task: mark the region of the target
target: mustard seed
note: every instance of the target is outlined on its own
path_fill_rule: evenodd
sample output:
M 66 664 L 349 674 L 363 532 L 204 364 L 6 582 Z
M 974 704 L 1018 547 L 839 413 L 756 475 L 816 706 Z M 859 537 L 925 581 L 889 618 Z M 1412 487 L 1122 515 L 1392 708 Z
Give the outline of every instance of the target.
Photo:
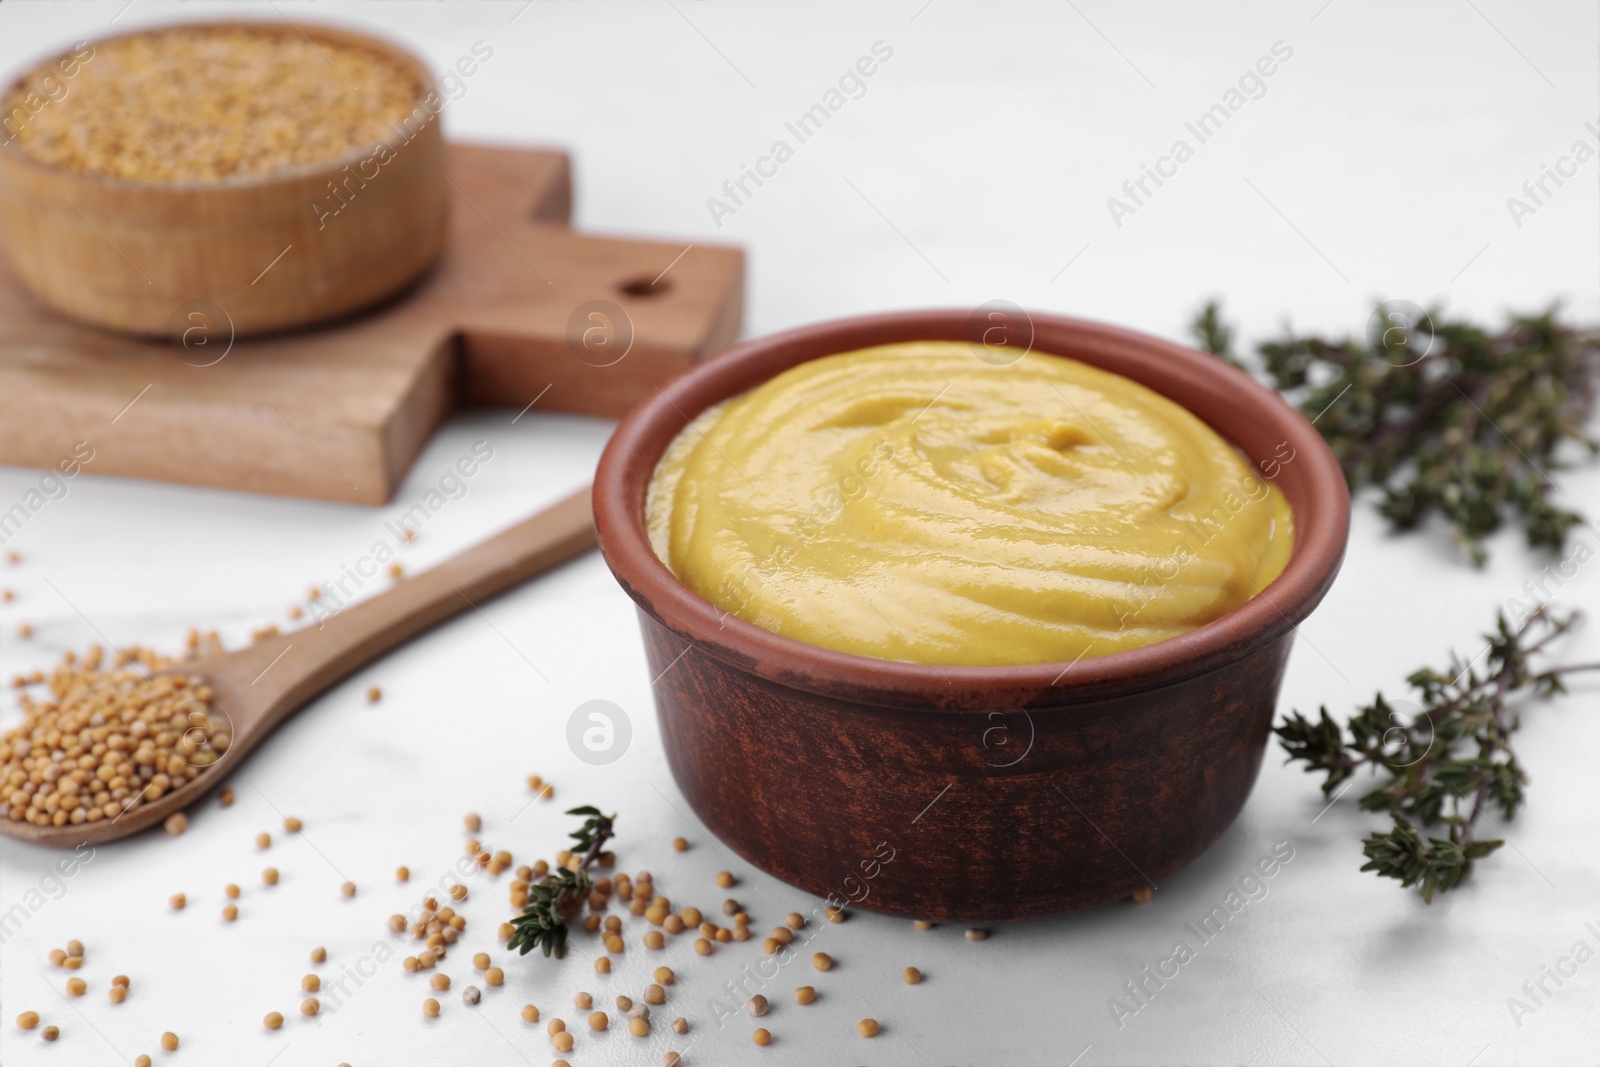
M 876 1020 L 869 1018 L 861 1020 L 858 1024 L 858 1033 L 863 1037 L 869 1038 L 877 1036 L 880 1030 L 879 1024 Z
M 686 839 L 682 837 L 678 837 L 673 840 L 673 849 L 678 852 L 684 852 L 688 850 L 689 845 Z
M 160 1040 L 163 1049 L 170 1052 L 176 1051 L 180 1044 L 179 1037 L 173 1032 L 168 1031 L 162 1034 Z
M 224 786 L 219 793 L 219 805 L 225 808 L 231 806 L 234 801 L 234 792 L 230 786 Z
M 84 962 L 82 955 L 68 955 L 63 962 L 62 966 L 69 970 L 75 970 L 80 969 Z
M 410 876 L 410 872 L 408 867 L 402 865 L 396 869 L 396 880 L 403 883 L 408 881 Z
M 913 922 L 914 928 L 920 931 L 926 931 L 932 929 L 934 925 L 931 921 L 919 920 L 914 920 Z
M 828 954 L 821 952 L 816 952 L 812 959 L 813 965 L 816 970 L 825 972 L 832 969 L 833 964 L 833 960 Z
M 426 998 L 423 1003 L 423 1012 L 425 1016 L 429 1018 L 436 1018 L 440 1012 L 440 1006 L 438 1001 L 433 998 Z
M 976 942 L 986 940 L 989 935 L 989 931 L 981 928 L 969 928 L 965 934 L 967 940 Z
M 268 849 L 271 845 L 271 835 L 265 832 L 257 834 L 255 839 L 255 843 L 258 849 Z
M 186 894 L 179 893 L 172 896 L 169 900 L 169 905 L 172 910 L 182 910 L 186 905 Z
M 499 987 L 503 985 L 504 979 L 504 973 L 502 969 L 498 967 L 489 967 L 485 973 L 485 983 L 491 987 Z
M 163 824 L 165 831 L 170 835 L 176 836 L 185 832 L 188 826 L 188 821 L 186 815 L 180 811 L 167 817 Z
M 564 1021 L 559 1018 L 553 1018 L 547 1025 L 547 1032 L 552 1038 L 557 1034 L 563 1032 L 566 1028 Z
M 749 1014 L 757 1017 L 765 1015 L 769 1008 L 769 1001 L 763 996 L 758 994 L 751 997 L 747 1003 L 746 1007 Z
M 25 1030 L 31 1030 L 38 1026 L 40 1019 L 39 1013 L 32 1011 L 24 1011 L 18 1015 L 16 1021 L 19 1028 Z
M 327 955 L 325 948 L 319 946 L 311 950 L 310 956 L 311 962 L 319 964 L 325 962 Z
M 473 958 L 473 965 L 477 970 L 482 971 L 486 970 L 490 965 L 490 958 L 487 953 L 478 952 Z
M 675 1051 L 669 1051 L 663 1055 L 663 1063 L 664 1067 L 681 1067 L 682 1062 L 680 1054 Z
M 59 1038 L 60 1034 L 59 1026 L 51 1025 L 47 1025 L 41 1032 L 42 1039 L 47 1042 L 53 1042 Z
M 81 996 L 86 992 L 87 986 L 86 982 L 80 978 L 75 977 L 68 979 L 66 985 L 66 989 L 69 994 L 73 996 Z
M 278 1030 L 283 1025 L 284 1018 L 281 1013 L 275 1011 L 269 1013 L 264 1017 L 263 1022 L 264 1027 L 269 1030 Z
M 671 1027 L 675 1034 L 683 1035 L 688 1032 L 689 1024 L 686 1019 L 680 1017 L 673 1020 Z
M 799 912 L 792 912 L 787 915 L 786 920 L 789 927 L 795 930 L 801 930 L 806 924 L 806 920 Z
M 63 965 L 68 954 L 62 949 L 57 948 L 50 951 L 48 958 L 51 964 L 59 967 Z
M 913 966 L 905 968 L 903 975 L 905 983 L 914 985 L 920 983 L 923 979 L 923 973 L 917 968 Z
M 675 981 L 675 973 L 671 968 L 663 966 L 658 968 L 653 972 L 653 976 L 656 982 L 664 985 L 672 985 Z
M 556 1034 L 552 1039 L 552 1043 L 556 1050 L 562 1052 L 567 1052 L 571 1051 L 575 1043 L 573 1036 L 565 1031 Z
M 594 968 L 597 973 L 604 974 L 609 974 L 611 971 L 611 961 L 609 957 L 601 956 L 595 960 Z
M 144 1054 L 140 1054 L 134 1061 L 135 1067 L 151 1067 L 152 1061 L 148 1055 Z
M 607 1014 L 602 1011 L 595 1011 L 588 1016 L 588 1024 L 591 1030 L 596 1031 L 604 1031 L 608 1029 L 609 1021 Z
M 303 827 L 302 820 L 296 817 L 290 816 L 285 818 L 283 823 L 285 831 L 289 833 L 297 833 L 301 831 Z
M 262 879 L 264 883 L 269 886 L 274 886 L 278 884 L 279 880 L 279 872 L 276 868 L 268 867 L 262 871 Z
M 113 985 L 108 992 L 109 999 L 114 1004 L 119 1004 L 123 1003 L 127 995 L 127 987 L 120 985 Z
M 230 899 L 238 899 L 241 893 L 240 887 L 236 884 L 230 883 L 224 887 L 225 895 Z
M 481 991 L 476 986 L 470 985 L 463 989 L 462 994 L 463 1002 L 469 1006 L 475 1006 L 480 1003 L 482 995 Z
M 713 945 L 711 941 L 705 938 L 699 938 L 694 943 L 694 948 L 696 953 L 702 956 L 707 956 L 711 954 L 713 950 Z
M 451 980 L 448 975 L 440 973 L 433 975 L 430 979 L 430 984 L 433 989 L 441 991 L 448 990 L 451 985 Z
M 85 954 L 85 949 L 81 941 L 74 939 L 66 942 L 66 953 L 68 957 L 77 957 L 82 958 Z
M 816 993 L 814 987 L 810 986 L 801 986 L 796 989 L 794 996 L 796 1003 L 802 1005 L 808 1005 L 813 1003 L 816 998 Z
M 660 984 L 652 983 L 646 987 L 644 994 L 644 999 L 647 1004 L 656 1005 L 660 1005 L 664 1003 L 665 999 L 665 990 Z
M 647 1019 L 639 1017 L 629 1019 L 628 1027 L 630 1034 L 635 1037 L 645 1037 L 649 1035 L 650 1031 L 650 1025 Z
M 475 833 L 479 832 L 482 827 L 482 821 L 480 816 L 475 813 L 470 813 L 464 817 L 464 823 L 468 831 Z
M 300 1010 L 303 1015 L 308 1017 L 315 1016 L 320 1012 L 320 1004 L 317 998 L 311 997 L 302 1001 Z
M 222 915 L 225 921 L 232 922 L 236 920 L 238 916 L 238 909 L 235 905 L 229 904 L 222 909 Z
M 828 921 L 836 923 L 844 921 L 846 913 L 842 908 L 829 905 L 826 910 L 826 916 Z
M 367 691 L 366 696 L 369 704 L 376 704 L 382 699 L 382 692 L 380 688 L 376 686 L 372 686 Z
M 1131 899 L 1134 903 L 1141 904 L 1146 903 L 1153 898 L 1153 890 L 1149 885 L 1140 887 L 1131 894 Z
M 353 898 L 356 894 L 356 887 L 354 883 L 347 881 L 342 884 L 340 891 L 345 898 Z
M 525 1004 L 521 1010 L 521 1017 L 523 1021 L 531 1024 L 539 1022 L 540 1016 L 540 1011 L 534 1004 Z
M 315 974 L 306 974 L 302 979 L 301 984 L 302 990 L 306 992 L 318 992 L 320 989 L 320 978 Z
M 734 876 L 729 871 L 722 871 L 717 874 L 715 880 L 717 885 L 722 888 L 730 888 L 734 883 Z
M 758 1046 L 764 1047 L 770 1044 L 772 1040 L 772 1035 L 766 1028 L 757 1028 L 752 1035 L 753 1042 Z

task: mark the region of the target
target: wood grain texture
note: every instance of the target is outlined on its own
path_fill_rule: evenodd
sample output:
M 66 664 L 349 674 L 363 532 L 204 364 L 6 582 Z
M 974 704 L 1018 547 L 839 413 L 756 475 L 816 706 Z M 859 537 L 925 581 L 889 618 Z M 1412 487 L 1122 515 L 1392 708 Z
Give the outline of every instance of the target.
M 370 145 L 324 164 L 228 179 L 184 182 L 135 182 L 45 165 L 27 154 L 17 139 L 0 140 L 0 215 L 13 276 L 44 304 L 87 324 L 153 337 L 165 336 L 174 308 L 203 299 L 224 307 L 240 336 L 309 325 L 370 306 L 412 283 L 436 260 L 445 243 L 447 198 L 443 135 L 437 113 L 422 101 L 432 89 L 433 76 L 415 56 L 376 37 L 328 27 L 298 27 L 262 21 L 205 23 L 210 26 L 330 42 L 383 54 L 415 84 L 419 103 L 405 125 L 391 129 L 382 155 Z
M 443 260 L 414 289 L 387 306 L 318 330 L 232 343 L 221 326 L 192 339 L 206 345 L 146 341 L 84 328 L 36 304 L 0 266 L 0 463 L 52 468 L 82 440 L 95 452 L 84 470 L 283 495 L 373 504 L 386 501 L 439 421 L 458 403 L 524 407 L 616 416 L 668 378 L 729 345 L 738 331 L 743 299 L 743 255 L 738 249 L 588 236 L 568 229 L 572 182 L 564 153 L 457 144 L 448 147 L 449 236 Z M 568 323 L 581 305 L 604 300 L 617 332 L 631 324 L 633 347 L 619 363 L 595 367 L 568 345 Z M 672 265 L 653 291 L 631 292 L 654 279 Z
M 233 742 L 215 766 L 156 801 L 133 808 L 114 819 L 50 828 L 0 818 L 0 834 L 42 845 L 66 848 L 118 839 L 155 825 L 224 782 L 275 728 L 335 683 L 416 635 L 590 549 L 595 541 L 589 488 L 584 488 L 428 570 L 406 578 L 384 592 L 298 630 L 270 636 L 245 648 L 174 668 L 179 673 L 201 676 L 213 691 L 212 712 L 228 718 Z

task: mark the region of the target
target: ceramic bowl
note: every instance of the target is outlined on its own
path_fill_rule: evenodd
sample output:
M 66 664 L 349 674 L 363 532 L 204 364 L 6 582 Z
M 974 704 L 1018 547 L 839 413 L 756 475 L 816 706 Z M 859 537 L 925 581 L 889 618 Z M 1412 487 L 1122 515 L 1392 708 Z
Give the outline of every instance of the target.
M 1032 346 L 1126 376 L 1179 403 L 1218 431 L 1280 488 L 1293 511 L 1296 537 L 1288 567 L 1265 591 L 1218 620 L 1157 644 L 1076 662 L 994 667 L 941 666 L 875 659 L 800 643 L 725 614 L 680 583 L 652 551 L 645 524 L 646 487 L 669 442 L 695 415 L 802 362 L 825 355 L 905 340 L 972 340 L 972 313 L 964 309 L 883 314 L 817 324 L 745 343 L 672 381 L 623 419 L 599 463 L 595 488 L 596 529 L 606 562 L 638 609 L 667 759 L 683 796 L 712 832 L 756 867 L 817 896 L 903 917 L 971 923 L 1025 919 L 1106 903 L 1154 885 L 1204 852 L 1231 824 L 1249 795 L 1262 761 L 1295 628 L 1317 606 L 1336 576 L 1347 540 L 1349 499 L 1339 465 L 1313 427 L 1278 395 L 1212 356 L 1122 328 L 1053 315 L 1031 315 Z

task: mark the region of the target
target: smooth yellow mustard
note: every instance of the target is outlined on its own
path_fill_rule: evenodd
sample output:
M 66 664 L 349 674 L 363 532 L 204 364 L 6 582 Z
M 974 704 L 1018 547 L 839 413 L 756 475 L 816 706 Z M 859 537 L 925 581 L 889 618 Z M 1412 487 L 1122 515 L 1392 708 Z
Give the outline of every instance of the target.
M 1070 661 L 1150 644 L 1189 631 L 1240 606 L 1280 574 L 1292 548 L 1291 514 L 1284 497 L 1219 435 L 1182 407 L 1130 380 L 1063 357 L 1032 353 L 1007 366 L 989 365 L 963 343 L 917 341 L 817 358 L 705 413 L 675 439 L 652 478 L 647 514 L 654 550 L 682 582 L 721 609 L 777 633 L 823 647 L 881 658 L 944 665 L 991 665 Z

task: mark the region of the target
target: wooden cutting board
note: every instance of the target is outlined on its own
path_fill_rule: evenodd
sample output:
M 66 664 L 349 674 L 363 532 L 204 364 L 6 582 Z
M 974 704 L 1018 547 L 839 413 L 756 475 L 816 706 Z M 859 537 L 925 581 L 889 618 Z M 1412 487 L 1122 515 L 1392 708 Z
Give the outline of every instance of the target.
M 195 323 L 187 342 L 138 340 L 80 326 L 41 307 L 19 287 L 0 257 L 0 464 L 47 468 L 93 451 L 83 470 L 282 495 L 370 504 L 386 502 L 436 426 L 456 405 L 491 405 L 618 416 L 659 383 L 728 346 L 738 334 L 743 304 L 743 254 L 736 248 L 595 237 L 570 231 L 570 164 L 563 153 L 456 144 L 449 147 L 450 234 L 442 261 L 417 287 L 383 308 L 326 328 L 230 343 L 225 317 L 203 303 L 174 310 L 178 321 Z M 271 285 L 270 267 L 254 284 Z

